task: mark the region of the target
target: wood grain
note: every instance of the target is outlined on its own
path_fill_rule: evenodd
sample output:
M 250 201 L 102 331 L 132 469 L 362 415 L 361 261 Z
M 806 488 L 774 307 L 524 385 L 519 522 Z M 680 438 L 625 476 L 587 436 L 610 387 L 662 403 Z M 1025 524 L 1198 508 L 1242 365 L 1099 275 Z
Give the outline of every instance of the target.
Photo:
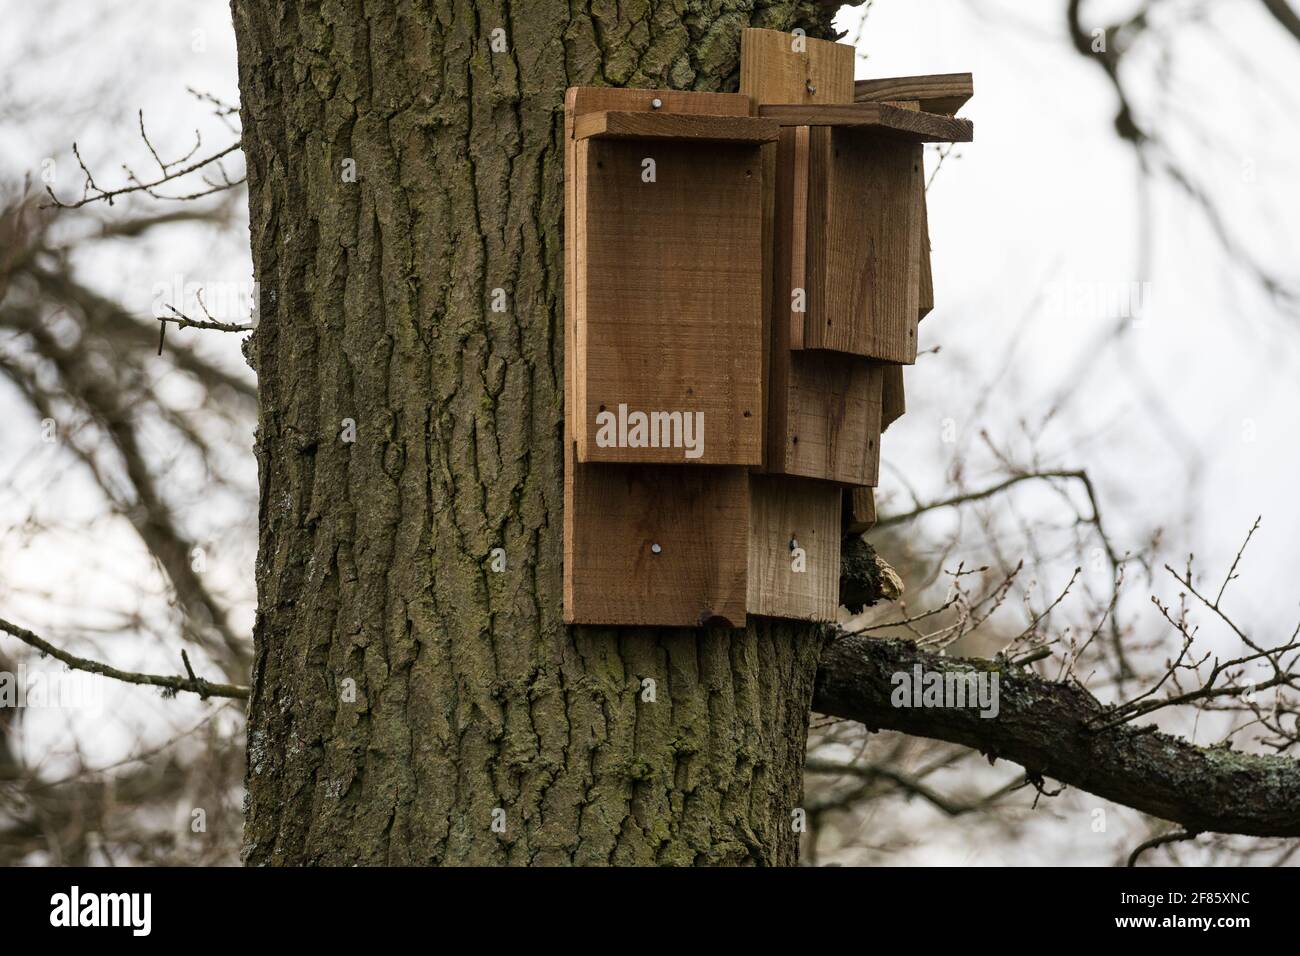
M 750 518 L 748 475 L 742 467 L 578 464 L 574 476 L 572 508 L 575 514 L 571 557 L 566 557 L 566 579 L 571 583 L 572 599 L 566 606 L 567 623 L 672 626 L 744 626 L 746 611 L 748 533 Z
M 781 126 L 828 126 L 870 129 L 879 133 L 921 142 L 970 142 L 973 138 L 973 122 L 940 114 L 907 109 L 888 103 L 796 105 L 767 105 L 759 108 L 759 116 L 777 121 Z
M 740 92 L 750 97 L 755 105 L 784 104 L 847 103 L 853 100 L 854 47 L 844 44 L 797 36 L 785 32 L 752 28 L 742 30 Z
M 737 94 L 697 94 L 672 91 L 572 88 L 566 94 L 565 133 L 565 454 L 563 574 L 564 620 L 568 623 L 692 626 L 706 613 L 737 626 L 743 624 L 747 569 L 745 535 L 737 539 L 735 528 L 748 529 L 748 486 L 744 467 L 657 467 L 580 464 L 576 457 L 577 355 L 579 258 L 576 237 L 578 214 L 576 117 L 595 110 L 649 110 L 655 97 L 671 112 L 748 116 L 749 100 Z M 643 569 L 647 534 L 660 544 L 662 561 Z M 718 542 L 717 554 L 703 541 Z
M 757 145 L 742 143 L 587 138 L 576 142 L 576 441 L 579 462 L 649 462 L 701 464 L 759 464 L 762 459 L 762 165 Z M 703 415 L 704 437 L 701 456 L 691 458 L 680 442 L 660 447 L 603 446 L 596 441 L 601 413 L 618 414 L 621 405 L 629 412 Z M 642 180 L 643 161 L 655 160 L 655 181 Z
M 921 146 L 842 128 L 818 128 L 811 130 L 809 167 L 808 256 L 809 293 L 803 347 L 831 350 L 908 365 L 915 361 L 919 287 L 921 229 L 916 195 L 921 186 Z
M 802 290 L 802 308 L 797 311 L 793 310 L 793 300 L 787 296 L 787 307 L 792 349 L 801 349 L 805 347 L 804 339 L 808 289 L 807 256 L 810 132 L 809 127 L 798 127 L 793 130 L 793 146 L 790 167 L 790 195 L 791 207 L 790 228 L 782 231 L 789 241 L 789 255 L 782 262 L 788 262 L 790 271 L 790 288 Z
M 772 316 L 767 388 L 768 400 L 766 470 L 773 473 L 848 483 L 874 482 L 877 470 L 881 376 L 864 362 L 826 353 L 791 351 L 802 347 L 805 315 L 791 311 L 791 291 L 808 283 L 803 252 L 809 214 L 806 169 L 810 131 L 806 128 L 784 129 L 775 156 L 773 237 L 768 241 L 775 251 L 768 311 Z M 850 102 L 852 95 L 852 47 L 809 39 L 802 55 L 792 51 L 792 35 L 762 30 L 746 30 L 742 35 L 741 93 L 752 96 L 756 110 L 769 103 Z
M 928 227 L 927 188 L 923 161 L 917 192 L 921 232 L 921 240 L 918 247 L 920 258 L 919 278 L 918 321 L 926 316 L 933 308 L 933 283 L 930 258 L 930 244 Z M 919 101 L 897 101 L 893 104 L 899 108 L 915 111 L 921 108 Z
M 904 366 L 891 363 L 882 363 L 882 401 L 881 432 L 886 431 L 890 425 L 904 414 L 906 410 L 904 388 Z
M 785 441 L 779 473 L 853 485 L 875 485 L 878 479 L 883 380 L 883 366 L 852 356 L 821 352 L 789 353 L 788 406 Z
M 750 475 L 750 537 L 748 576 L 748 610 L 753 614 L 830 622 L 836 619 L 839 591 L 842 491 L 827 483 L 761 475 Z M 802 549 L 802 555 L 796 555 L 795 548 Z
M 748 607 L 753 614 L 833 621 L 838 603 L 841 486 L 830 482 L 873 479 L 877 468 L 880 384 L 866 363 L 827 353 L 791 351 L 791 340 L 802 337 L 805 316 L 792 310 L 791 290 L 805 286 L 808 153 L 808 129 L 783 129 L 778 147 L 767 147 L 764 182 L 771 196 L 772 221 L 765 225 L 765 248 L 772 251 L 770 294 L 765 300 L 769 341 L 766 388 L 768 418 L 765 475 L 751 474 Z M 853 48 L 809 39 L 803 51 L 796 51 L 791 34 L 748 29 L 742 33 L 741 93 L 752 97 L 755 111 L 763 104 L 849 102 L 852 96 Z M 792 536 L 809 554 L 806 572 L 792 571 L 790 544 Z
M 780 126 L 774 121 L 747 116 L 699 115 L 665 112 L 661 109 L 651 112 L 625 111 L 598 111 L 578 116 L 575 125 L 575 138 L 579 140 L 590 138 L 621 139 L 661 139 L 758 144 L 776 141 Z
M 921 242 L 919 248 L 920 259 L 919 274 L 918 320 L 926 317 L 934 308 L 934 293 L 930 238 L 928 226 L 928 210 L 924 174 L 918 190 L 921 228 Z
M 873 528 L 877 519 L 874 497 L 874 489 L 870 487 L 857 487 L 844 490 L 845 498 L 846 517 L 844 528 L 848 533 L 857 534 L 865 533 Z
M 906 100 L 919 100 L 920 109 L 930 113 L 955 114 L 973 95 L 973 76 L 969 73 L 942 74 L 857 80 L 854 85 L 854 100 L 861 102 L 872 101 L 880 102 Z

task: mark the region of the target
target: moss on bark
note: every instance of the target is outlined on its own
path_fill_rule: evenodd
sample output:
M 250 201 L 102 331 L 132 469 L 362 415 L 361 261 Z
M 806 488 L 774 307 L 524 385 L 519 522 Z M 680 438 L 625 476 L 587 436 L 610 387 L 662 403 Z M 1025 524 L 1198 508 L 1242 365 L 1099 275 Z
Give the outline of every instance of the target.
M 807 712 L 822 639 L 817 629 L 769 622 L 738 631 L 570 629 L 561 624 L 563 92 L 568 85 L 598 83 L 718 90 L 737 86 L 740 29 L 747 24 L 826 35 L 830 11 L 819 4 L 731 0 L 500 4 L 459 2 L 278 4 L 233 0 L 261 323 L 249 348 L 262 399 L 256 446 L 260 469 L 259 602 L 249 726 L 245 860 L 254 864 L 666 863 L 790 864 L 797 858 L 791 814 L 799 801 Z M 488 307 L 496 288 L 505 291 L 505 312 Z M 504 549 L 505 571 L 492 569 L 495 548 Z

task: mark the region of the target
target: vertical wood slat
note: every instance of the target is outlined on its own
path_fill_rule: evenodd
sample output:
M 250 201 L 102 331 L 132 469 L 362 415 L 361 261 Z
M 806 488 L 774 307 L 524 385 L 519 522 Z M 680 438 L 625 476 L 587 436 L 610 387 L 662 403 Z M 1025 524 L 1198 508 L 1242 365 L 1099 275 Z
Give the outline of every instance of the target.
M 774 234 L 766 243 L 775 250 L 772 293 L 764 310 L 772 317 L 768 373 L 766 472 L 855 484 L 875 482 L 877 472 L 881 371 L 850 356 L 802 350 L 805 314 L 791 311 L 793 289 L 804 288 L 806 301 L 813 273 L 805 272 L 809 190 L 806 180 L 811 133 L 808 127 L 783 128 L 779 145 L 773 152 Z M 754 107 L 776 103 L 852 103 L 853 48 L 841 44 L 803 38 L 804 51 L 796 52 L 794 35 L 774 31 L 746 30 L 742 35 L 741 92 L 751 97 Z
M 716 464 L 758 464 L 762 457 L 762 237 L 763 197 L 759 147 L 752 143 L 587 138 L 576 142 L 574 172 L 578 194 L 572 233 L 577 257 L 576 287 L 575 420 L 578 461 Z M 597 443 L 597 419 L 604 411 L 616 416 L 620 410 L 703 415 L 704 439 L 699 455 L 688 460 L 681 445 L 635 448 Z M 576 114 L 587 118 L 644 114 L 662 121 L 691 114 L 680 106 L 699 94 L 660 95 L 660 109 L 645 108 L 645 91 L 581 91 L 582 99 L 605 106 Z M 748 122 L 748 101 L 737 95 L 707 95 L 708 105 L 729 108 L 737 123 Z M 642 164 L 647 157 L 655 161 L 655 179 L 645 182 Z
M 792 290 L 802 288 L 807 298 L 806 254 L 809 128 L 784 128 L 778 146 L 768 148 L 764 182 L 774 200 L 764 248 L 774 251 L 771 288 L 763 306 L 769 335 L 765 474 L 751 474 L 748 610 L 751 614 L 823 621 L 835 620 L 838 606 L 843 487 L 830 481 L 875 480 L 882 378 L 865 363 L 848 356 L 802 351 L 805 313 L 792 310 Z M 852 101 L 854 50 L 844 45 L 802 38 L 802 51 L 791 34 L 748 29 L 742 33 L 741 92 L 751 97 L 753 107 L 774 103 L 831 103 Z M 791 539 L 804 549 L 803 571 L 794 570 Z
M 845 525 L 845 531 L 858 535 L 873 529 L 877 519 L 874 497 L 874 489 L 870 487 L 857 487 L 845 490 L 845 506 L 847 511 Z
M 633 465 L 577 462 L 574 427 L 578 387 L 578 336 L 587 334 L 577 291 L 586 273 L 577 233 L 583 212 L 577 174 L 578 150 L 573 136 L 575 117 L 587 111 L 651 109 L 651 100 L 660 98 L 663 109 L 710 114 L 749 115 L 748 100 L 735 94 L 700 94 L 669 91 L 574 88 L 566 96 L 565 135 L 565 452 L 563 586 L 565 623 L 694 626 L 704 623 L 742 626 L 745 619 L 749 509 L 748 477 L 744 466 Z
M 851 128 L 817 127 L 810 136 L 807 271 L 811 281 L 803 342 L 805 348 L 831 350 L 908 365 L 915 361 L 921 234 L 916 194 L 921 185 L 921 145 Z
M 842 489 L 829 483 L 764 475 L 750 475 L 750 529 L 747 610 L 753 614 L 829 622 L 835 620 L 838 603 L 841 538 Z
M 904 387 L 904 366 L 891 363 L 882 363 L 882 400 L 881 429 L 882 435 L 890 425 L 904 414 L 906 410 Z

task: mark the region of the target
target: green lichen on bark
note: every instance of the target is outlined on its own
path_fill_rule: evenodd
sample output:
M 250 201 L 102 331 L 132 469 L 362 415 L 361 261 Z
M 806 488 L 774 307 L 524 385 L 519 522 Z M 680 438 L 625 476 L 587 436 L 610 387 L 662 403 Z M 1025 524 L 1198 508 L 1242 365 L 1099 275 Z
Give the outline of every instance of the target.
M 735 90 L 741 28 L 748 24 L 826 35 L 831 9 L 813 3 L 627 2 L 496 4 L 468 2 L 273 4 L 234 0 L 254 264 L 260 290 L 260 322 L 249 351 L 259 375 L 259 602 L 249 724 L 246 860 L 256 864 L 658 863 L 790 864 L 797 854 L 790 813 L 798 805 L 808 705 L 822 640 L 818 629 L 767 621 L 736 631 L 569 629 L 561 623 L 563 208 L 562 102 L 566 86 L 595 83 Z M 504 548 L 507 570 L 492 572 L 488 555 Z M 493 289 L 504 289 L 509 308 L 491 312 Z M 340 439 L 344 418 L 355 421 L 355 442 Z M 643 699 L 645 678 L 655 680 L 655 703 Z M 491 49 L 496 29 L 505 30 L 505 51 Z

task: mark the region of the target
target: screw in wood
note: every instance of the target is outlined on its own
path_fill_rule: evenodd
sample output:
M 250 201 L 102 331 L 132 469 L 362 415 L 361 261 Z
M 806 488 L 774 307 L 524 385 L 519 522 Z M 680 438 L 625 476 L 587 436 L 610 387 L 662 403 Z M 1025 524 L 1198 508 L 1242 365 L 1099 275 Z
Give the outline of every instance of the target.
M 816 86 L 810 79 L 806 83 L 806 89 L 809 94 L 816 94 L 817 90 Z
M 652 109 L 658 110 L 662 107 L 663 103 L 660 98 L 657 97 L 652 99 L 651 103 Z
M 658 554 L 662 552 L 661 546 L 657 543 L 652 543 L 651 548 L 652 553 Z

